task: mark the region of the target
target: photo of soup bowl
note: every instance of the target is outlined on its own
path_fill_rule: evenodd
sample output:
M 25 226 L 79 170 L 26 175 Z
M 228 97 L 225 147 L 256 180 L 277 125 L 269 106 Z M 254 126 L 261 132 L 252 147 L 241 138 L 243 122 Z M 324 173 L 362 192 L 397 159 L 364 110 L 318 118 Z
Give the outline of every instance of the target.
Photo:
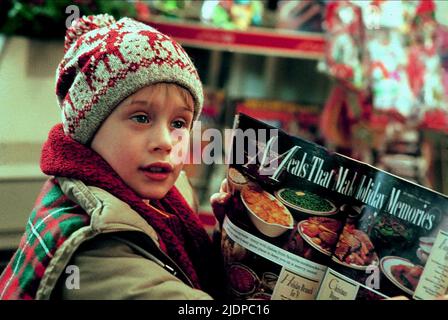
M 282 203 L 269 193 L 260 188 L 259 186 L 251 184 L 244 187 L 241 192 L 241 199 L 247 210 L 250 219 L 255 227 L 263 234 L 269 237 L 277 237 L 294 228 L 294 221 L 292 216 L 288 209 Z

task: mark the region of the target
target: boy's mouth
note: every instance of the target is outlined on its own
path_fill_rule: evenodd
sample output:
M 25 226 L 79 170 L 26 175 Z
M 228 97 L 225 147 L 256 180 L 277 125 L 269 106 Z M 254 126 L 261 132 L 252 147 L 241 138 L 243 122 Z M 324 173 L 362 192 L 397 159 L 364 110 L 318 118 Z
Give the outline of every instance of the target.
M 164 162 L 157 162 L 146 166 L 142 168 L 141 169 L 145 175 L 146 176 L 152 180 L 156 180 L 159 181 L 167 179 L 169 175 L 174 169 L 172 165 L 168 163 Z

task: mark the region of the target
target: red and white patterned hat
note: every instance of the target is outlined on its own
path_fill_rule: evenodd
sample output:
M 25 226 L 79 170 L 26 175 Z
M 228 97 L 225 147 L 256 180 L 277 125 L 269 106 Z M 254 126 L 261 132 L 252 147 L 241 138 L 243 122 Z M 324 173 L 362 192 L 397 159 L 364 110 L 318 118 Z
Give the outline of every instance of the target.
M 59 104 L 62 110 L 62 120 L 65 133 L 77 141 L 84 144 L 89 143 L 100 126 L 120 102 L 143 87 L 160 82 L 175 83 L 185 88 L 192 94 L 194 101 L 194 119 L 198 119 L 203 103 L 203 88 L 196 69 L 189 57 L 182 47 L 172 39 L 149 26 L 129 18 L 122 18 L 117 23 L 111 15 L 98 15 L 80 18 L 67 31 L 65 39 L 65 55 L 58 67 L 56 77 L 56 92 Z

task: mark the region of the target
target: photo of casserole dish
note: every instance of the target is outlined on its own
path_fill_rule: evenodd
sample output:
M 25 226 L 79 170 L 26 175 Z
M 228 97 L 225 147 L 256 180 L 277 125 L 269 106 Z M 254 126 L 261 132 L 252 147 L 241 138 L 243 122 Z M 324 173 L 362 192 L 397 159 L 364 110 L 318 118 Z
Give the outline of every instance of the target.
M 289 188 L 285 188 L 280 190 L 275 193 L 276 197 L 284 204 L 288 207 L 301 212 L 309 214 L 324 216 L 332 215 L 337 213 L 337 208 L 333 203 L 326 199 L 309 191 L 307 191 Z
M 280 201 L 257 185 L 250 184 L 244 187 L 241 192 L 241 198 L 243 203 L 247 209 L 250 219 L 258 230 L 265 235 L 271 237 L 275 237 L 279 236 L 288 230 L 292 230 L 294 222 L 292 215 L 289 211 Z

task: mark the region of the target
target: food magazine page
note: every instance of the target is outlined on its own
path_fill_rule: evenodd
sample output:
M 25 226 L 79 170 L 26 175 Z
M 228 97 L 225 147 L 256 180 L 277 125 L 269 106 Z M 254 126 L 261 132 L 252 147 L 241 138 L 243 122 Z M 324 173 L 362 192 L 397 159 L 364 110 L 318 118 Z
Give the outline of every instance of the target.
M 383 299 L 391 296 L 405 295 L 419 299 L 432 298 L 446 292 L 448 277 L 448 231 L 446 214 L 448 201 L 445 196 L 339 154 L 330 152 L 321 146 L 293 136 L 241 113 L 235 117 L 227 176 L 232 197 L 223 223 L 221 247 L 227 272 L 228 294 L 231 299 L 273 299 L 284 300 L 341 299 Z
M 380 299 L 396 296 L 405 296 L 411 299 L 434 299 L 447 293 L 448 283 L 448 198 L 443 195 L 372 167 L 361 176 L 351 169 L 348 178 L 356 187 L 350 195 L 361 201 L 361 206 L 350 206 L 346 222 L 337 244 L 330 264 L 318 295 L 318 299 L 344 300 L 351 299 Z
M 234 132 L 229 160 L 228 183 L 232 194 L 231 203 L 227 211 L 222 230 L 222 250 L 228 277 L 228 292 L 231 299 L 273 299 L 292 300 L 301 299 L 314 300 L 316 296 L 346 219 L 345 204 L 360 205 L 356 202 L 351 203 L 349 198 L 330 189 L 336 176 L 340 174 L 331 170 L 338 165 L 331 154 L 325 149 L 313 143 L 298 139 L 243 114 L 239 114 L 235 119 Z M 337 188 L 351 188 L 342 185 L 342 179 Z M 354 167 L 359 165 L 353 162 Z

